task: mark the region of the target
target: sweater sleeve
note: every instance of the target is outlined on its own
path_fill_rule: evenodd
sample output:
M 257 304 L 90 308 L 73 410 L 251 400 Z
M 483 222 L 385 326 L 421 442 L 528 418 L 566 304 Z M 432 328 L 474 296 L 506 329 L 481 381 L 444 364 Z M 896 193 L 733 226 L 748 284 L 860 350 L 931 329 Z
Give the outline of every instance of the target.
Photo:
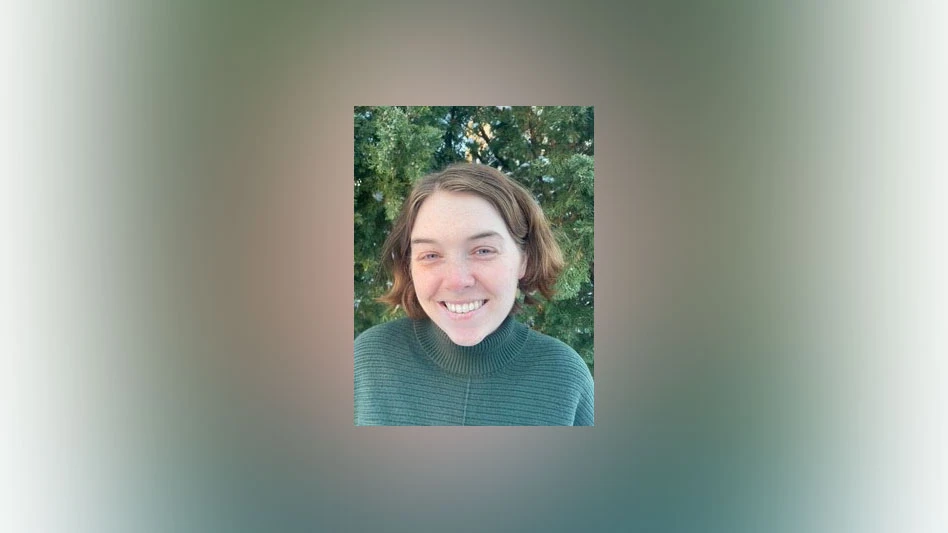
M 354 401 L 353 420 L 355 426 L 365 425 L 365 403 L 367 395 L 372 394 L 369 385 L 371 380 L 368 375 L 374 366 L 372 359 L 379 349 L 378 339 L 381 328 L 376 326 L 361 333 L 354 341 L 353 396 Z
M 594 426 L 594 383 L 590 377 L 588 385 L 584 390 L 580 398 L 574 418 L 573 426 Z

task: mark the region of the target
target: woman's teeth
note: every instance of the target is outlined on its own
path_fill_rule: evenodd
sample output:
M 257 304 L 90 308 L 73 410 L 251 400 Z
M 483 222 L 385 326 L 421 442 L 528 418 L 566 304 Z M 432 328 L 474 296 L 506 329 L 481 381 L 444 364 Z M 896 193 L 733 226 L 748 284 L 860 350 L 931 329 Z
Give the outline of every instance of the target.
M 483 304 L 485 300 L 477 300 L 479 301 L 470 302 L 462 304 L 455 304 L 444 302 L 447 309 L 453 313 L 461 314 L 470 312 L 479 309 Z

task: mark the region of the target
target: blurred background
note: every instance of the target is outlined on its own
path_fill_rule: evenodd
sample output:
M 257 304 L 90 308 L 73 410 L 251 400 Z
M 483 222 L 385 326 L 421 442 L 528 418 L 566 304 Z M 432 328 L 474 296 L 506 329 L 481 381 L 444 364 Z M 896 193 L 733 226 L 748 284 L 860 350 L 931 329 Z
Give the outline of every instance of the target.
M 453 163 L 464 161 L 492 165 L 531 192 L 549 221 L 567 262 L 557 283 L 554 301 L 524 308 L 517 318 L 536 330 L 566 342 L 580 354 L 593 372 L 594 340 L 594 109 L 590 107 L 536 106 L 363 106 L 354 108 L 355 238 L 355 335 L 376 324 L 404 316 L 403 312 L 392 312 L 375 300 L 388 289 L 389 276 L 380 270 L 380 249 L 414 181 L 429 173 L 440 171 Z
M 0 21 L 2 143 L 0 211 L 3 320 L 0 375 L 1 531 L 520 531 L 877 532 L 944 533 L 948 456 L 946 338 L 946 78 L 945 7 L 932 2 L 884 2 L 546 3 L 322 2 L 306 7 L 223 1 L 147 2 L 5 2 Z M 596 428 L 357 428 L 352 425 L 353 312 L 355 232 L 373 220 L 353 221 L 356 105 L 378 104 L 377 124 L 405 128 L 418 143 L 436 136 L 408 115 L 458 102 L 511 105 L 511 110 L 475 107 L 492 122 L 537 103 L 581 103 L 595 108 L 595 310 Z M 551 187 L 590 168 L 580 153 L 545 158 Z M 372 190 L 361 200 L 382 210 L 400 191 Z M 563 108 L 580 137 L 592 124 L 578 108 Z M 493 138 L 480 157 L 510 157 Z M 565 234 L 586 247 L 585 233 Z M 575 273 L 581 293 L 588 270 Z

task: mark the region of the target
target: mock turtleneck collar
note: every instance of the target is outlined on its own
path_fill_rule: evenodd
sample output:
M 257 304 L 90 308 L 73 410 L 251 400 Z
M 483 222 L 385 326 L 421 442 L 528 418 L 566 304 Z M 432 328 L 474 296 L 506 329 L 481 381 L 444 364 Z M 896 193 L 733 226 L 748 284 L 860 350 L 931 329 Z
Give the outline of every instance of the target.
M 441 368 L 453 373 L 465 375 L 487 374 L 501 368 L 514 359 L 521 351 L 525 343 L 529 329 L 511 316 L 508 316 L 497 329 L 476 345 L 468 347 L 455 344 L 434 322 L 427 318 L 413 321 L 415 334 L 426 355 Z

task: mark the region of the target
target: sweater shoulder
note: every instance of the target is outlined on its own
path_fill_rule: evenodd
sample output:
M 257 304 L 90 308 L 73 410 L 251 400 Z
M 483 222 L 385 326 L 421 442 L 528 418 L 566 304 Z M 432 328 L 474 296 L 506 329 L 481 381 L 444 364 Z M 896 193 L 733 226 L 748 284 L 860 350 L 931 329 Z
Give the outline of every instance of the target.
M 594 425 L 594 406 L 595 384 L 588 366 L 579 354 L 571 347 L 559 339 L 531 330 L 528 339 L 523 360 L 528 366 L 526 370 L 533 376 L 555 387 L 564 397 L 569 412 L 567 424 L 589 426 Z
M 369 359 L 379 356 L 406 351 L 414 334 L 411 320 L 407 318 L 401 318 L 396 320 L 376 325 L 364 331 L 355 338 L 354 345 L 355 359 Z
M 528 335 L 528 340 L 525 349 L 529 355 L 529 359 L 534 361 L 539 365 L 556 367 L 558 371 L 564 372 L 573 377 L 575 382 L 592 385 L 592 378 L 587 365 L 580 355 L 571 347 L 561 340 L 531 329 Z

